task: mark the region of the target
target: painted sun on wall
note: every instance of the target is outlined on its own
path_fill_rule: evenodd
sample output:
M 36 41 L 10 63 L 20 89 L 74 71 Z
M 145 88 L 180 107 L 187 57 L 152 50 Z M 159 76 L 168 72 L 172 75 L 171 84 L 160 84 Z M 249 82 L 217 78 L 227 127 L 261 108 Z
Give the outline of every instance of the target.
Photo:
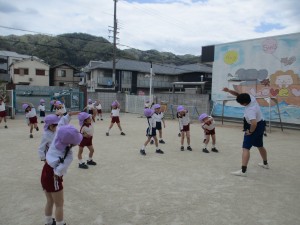
M 287 35 L 277 36 L 269 38 L 265 38 L 219 45 L 215 46 L 215 59 L 213 67 L 212 98 L 215 104 L 214 115 L 219 115 L 221 112 L 221 100 L 233 97 L 221 91 L 224 86 L 235 90 L 240 93 L 245 92 L 257 97 L 257 100 L 261 106 L 266 119 L 275 120 L 278 118 L 278 111 L 275 105 L 275 101 L 270 101 L 270 99 L 276 99 L 280 108 L 280 112 L 283 122 L 300 124 L 300 80 L 299 76 L 300 72 L 300 33 Z M 225 112 L 225 116 L 242 118 L 242 108 L 233 101 L 226 104 Z

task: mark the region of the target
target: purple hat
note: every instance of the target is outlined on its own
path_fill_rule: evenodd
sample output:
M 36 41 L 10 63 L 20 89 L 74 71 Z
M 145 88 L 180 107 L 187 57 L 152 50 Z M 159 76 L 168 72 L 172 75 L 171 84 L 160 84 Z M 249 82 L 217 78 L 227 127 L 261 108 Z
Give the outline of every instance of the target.
M 45 100 L 44 99 L 40 99 L 40 103 L 45 103 Z
M 46 131 L 50 125 L 54 124 L 58 124 L 58 123 L 60 119 L 60 117 L 58 117 L 58 116 L 54 114 L 49 114 L 51 115 L 47 115 L 45 118 L 45 122 L 44 129 Z
M 88 99 L 88 103 L 92 103 L 93 102 L 92 99 Z
M 29 105 L 25 103 L 25 104 L 22 105 L 22 109 L 25 110 L 29 107 Z
M 157 109 L 161 107 L 160 104 L 156 104 L 152 107 L 155 109 Z
M 55 102 L 55 100 L 51 100 L 50 103 L 52 106 Z
M 55 104 L 55 106 L 61 105 L 63 104 L 59 101 L 56 101 Z
M 181 105 L 180 104 L 177 108 L 177 112 L 181 112 L 184 111 L 184 107 Z
M 147 108 L 145 109 L 144 110 L 144 115 L 147 117 L 151 117 L 153 115 L 154 111 L 155 110 Z
M 57 100 L 54 104 L 56 106 L 62 105 L 62 103 L 61 102 Z
M 204 113 L 200 115 L 198 119 L 199 121 L 203 121 L 203 119 L 208 117 L 209 116 L 205 113 Z
M 82 126 L 84 122 L 84 120 L 85 120 L 91 117 L 91 115 L 85 112 L 82 112 L 78 114 L 79 125 Z
M 64 125 L 66 126 L 62 126 L 58 129 L 54 142 L 55 148 L 59 150 L 64 151 L 67 146 L 71 144 L 73 145 L 77 145 L 82 141 L 83 137 L 82 135 L 74 126 L 70 125 Z
M 114 101 L 111 106 L 113 107 L 117 107 L 119 105 L 118 102 Z

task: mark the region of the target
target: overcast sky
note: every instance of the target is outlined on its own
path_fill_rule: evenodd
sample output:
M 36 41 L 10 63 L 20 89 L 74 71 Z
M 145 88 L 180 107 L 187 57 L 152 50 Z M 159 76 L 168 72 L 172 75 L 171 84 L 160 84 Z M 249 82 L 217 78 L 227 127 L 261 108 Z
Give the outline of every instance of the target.
M 118 35 L 119 48 L 123 49 L 129 47 L 144 50 L 154 49 L 163 52 L 170 52 L 180 55 L 188 54 L 201 55 L 201 47 L 203 46 L 237 41 L 284 34 L 300 32 L 300 0 L 118 0 L 117 5 Z M 110 30 L 113 25 L 114 0 L 51 0 L 47 1 L 39 0 L 0 0 L 0 35 L 19 34 L 35 34 L 28 31 L 34 31 L 40 33 L 54 35 L 66 33 L 80 32 L 103 37 L 112 42 Z M 29 30 L 21 31 L 15 29 Z

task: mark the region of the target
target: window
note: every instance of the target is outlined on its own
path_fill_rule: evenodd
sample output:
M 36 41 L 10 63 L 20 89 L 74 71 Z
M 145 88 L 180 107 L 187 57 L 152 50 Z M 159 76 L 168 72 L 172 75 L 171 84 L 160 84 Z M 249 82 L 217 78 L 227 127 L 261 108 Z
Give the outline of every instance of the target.
M 66 70 L 61 70 L 60 73 L 61 78 L 62 77 L 66 77 Z
M 24 75 L 28 75 L 28 70 L 29 72 L 28 68 L 21 68 L 17 69 L 14 69 L 14 74 L 18 74 L 22 76 Z
M 46 76 L 45 75 L 45 70 L 40 69 L 36 69 L 36 75 Z

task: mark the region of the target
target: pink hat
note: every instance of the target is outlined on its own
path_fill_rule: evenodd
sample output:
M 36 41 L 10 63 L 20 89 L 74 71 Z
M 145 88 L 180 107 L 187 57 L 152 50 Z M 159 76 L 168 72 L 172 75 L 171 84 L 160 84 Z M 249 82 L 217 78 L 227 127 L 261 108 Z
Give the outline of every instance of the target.
M 147 117 L 151 117 L 153 115 L 154 111 L 155 110 L 147 108 L 145 109 L 144 110 L 144 115 Z
M 55 106 L 61 105 L 63 104 L 59 101 L 56 101 L 55 104 Z
M 55 148 L 59 150 L 64 151 L 67 146 L 71 144 L 73 145 L 77 145 L 82 141 L 83 137 L 82 135 L 74 126 L 70 125 L 64 125 L 66 126 L 62 126 L 58 129 L 54 142 Z
M 29 105 L 25 103 L 25 104 L 22 105 L 22 109 L 25 110 L 29 107 Z
M 49 114 L 51 115 L 47 115 L 45 118 L 45 122 L 44 129 L 46 131 L 50 125 L 54 124 L 58 124 L 58 123 L 60 119 L 60 117 L 58 117 L 58 116 L 54 114 Z
M 161 107 L 160 104 L 156 104 L 152 107 L 155 109 L 157 109 Z
M 40 99 L 40 103 L 45 103 L 45 100 L 44 99 Z
M 203 121 L 203 119 L 208 117 L 209 116 L 205 113 L 204 113 L 200 115 L 198 119 L 199 121 Z
M 79 125 L 82 126 L 85 120 L 91 117 L 91 115 L 85 112 L 82 112 L 78 114 Z
M 184 111 L 184 107 L 181 105 L 177 107 L 177 112 L 180 112 Z

